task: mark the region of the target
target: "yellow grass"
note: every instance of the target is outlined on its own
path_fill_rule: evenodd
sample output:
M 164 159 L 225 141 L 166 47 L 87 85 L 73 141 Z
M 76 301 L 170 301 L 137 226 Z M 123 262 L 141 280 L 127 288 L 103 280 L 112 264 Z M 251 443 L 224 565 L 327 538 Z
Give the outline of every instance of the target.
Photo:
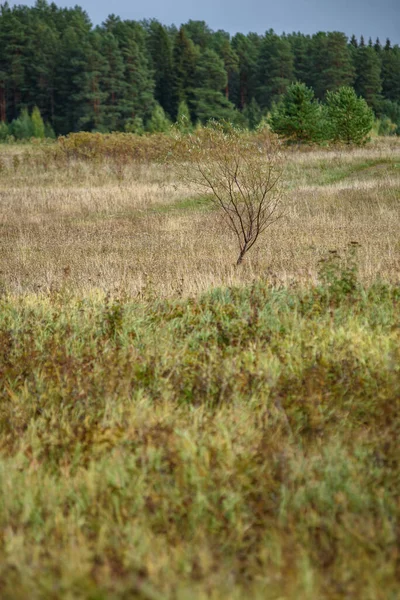
M 399 208 L 400 192 L 400 142 L 391 140 L 355 150 L 288 150 L 285 174 L 286 198 L 286 215 L 268 230 L 240 268 L 234 268 L 237 251 L 235 240 L 222 223 L 219 214 L 202 202 L 197 210 L 195 197 L 188 188 L 176 185 L 172 172 L 161 166 L 102 164 L 74 161 L 65 166 L 35 164 L 33 152 L 20 147 L 1 147 L 0 200 L 1 237 L 0 248 L 1 281 L 13 293 L 47 291 L 67 284 L 72 291 L 85 294 L 95 290 L 123 290 L 130 294 L 139 294 L 145 285 L 161 296 L 195 294 L 212 286 L 247 282 L 259 277 L 269 277 L 274 282 L 315 281 L 319 259 L 330 249 L 340 250 L 351 241 L 359 242 L 360 277 L 367 283 L 379 276 L 390 281 L 398 281 L 400 270 Z

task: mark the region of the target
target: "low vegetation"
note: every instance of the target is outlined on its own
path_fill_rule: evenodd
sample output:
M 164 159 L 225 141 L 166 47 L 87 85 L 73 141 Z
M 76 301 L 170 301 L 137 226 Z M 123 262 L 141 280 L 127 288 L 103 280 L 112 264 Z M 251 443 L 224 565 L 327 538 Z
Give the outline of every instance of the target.
M 369 600 L 397 600 L 400 581 L 399 563 L 400 303 L 400 254 L 399 237 L 400 151 L 397 139 L 376 140 L 362 149 L 283 147 L 285 163 L 280 185 L 285 198 L 285 215 L 270 227 L 237 267 L 237 239 L 225 225 L 208 191 L 198 189 L 194 180 L 177 179 L 176 162 L 160 159 L 178 148 L 161 146 L 167 136 L 77 134 L 49 146 L 4 145 L 0 163 L 0 517 L 0 591 L 5 600 L 45 599 L 242 600 L 365 598 Z M 197 163 L 186 160 L 187 170 Z

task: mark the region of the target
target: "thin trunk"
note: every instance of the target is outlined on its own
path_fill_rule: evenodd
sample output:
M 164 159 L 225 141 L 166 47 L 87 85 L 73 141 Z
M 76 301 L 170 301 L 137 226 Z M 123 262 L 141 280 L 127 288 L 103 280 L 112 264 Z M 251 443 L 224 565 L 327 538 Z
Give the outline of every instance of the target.
M 236 264 L 236 266 L 240 265 L 243 262 L 244 256 L 247 250 L 247 243 L 241 250 L 238 258 Z

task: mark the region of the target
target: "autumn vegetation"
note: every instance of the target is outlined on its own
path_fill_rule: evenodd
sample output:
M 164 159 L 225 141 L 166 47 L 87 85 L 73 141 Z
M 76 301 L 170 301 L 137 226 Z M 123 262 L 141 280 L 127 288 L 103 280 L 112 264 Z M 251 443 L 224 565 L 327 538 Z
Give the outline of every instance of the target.
M 196 600 L 254 599 L 277 600 L 361 598 L 396 600 L 400 582 L 399 560 L 400 298 L 399 194 L 400 190 L 400 148 L 397 138 L 375 138 L 367 146 L 284 144 L 264 129 L 255 135 L 219 126 L 197 132 L 153 135 L 79 133 L 48 143 L 3 145 L 0 157 L 0 593 L 3 600 L 85 599 Z M 239 206 L 230 168 L 246 165 L 248 190 L 258 191 L 258 175 L 279 173 L 278 186 L 266 187 L 266 198 L 279 201 L 279 219 L 271 221 L 237 266 L 238 240 L 223 211 Z M 216 194 L 204 183 L 217 180 Z M 238 160 L 238 144 L 242 146 L 244 164 Z M 217 197 L 229 198 L 222 207 Z M 262 152 L 263 165 L 254 160 Z

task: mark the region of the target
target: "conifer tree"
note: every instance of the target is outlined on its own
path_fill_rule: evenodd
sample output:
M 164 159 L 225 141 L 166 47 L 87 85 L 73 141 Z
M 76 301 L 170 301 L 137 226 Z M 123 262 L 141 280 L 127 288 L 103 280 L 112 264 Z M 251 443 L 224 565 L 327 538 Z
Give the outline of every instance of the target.
M 118 22 L 113 29 L 113 34 L 117 38 L 123 59 L 124 67 L 124 73 L 123 77 L 125 84 L 123 92 L 123 96 L 120 103 L 121 112 L 121 116 L 124 122 L 129 120 L 138 118 L 144 121 L 150 117 L 155 104 L 154 97 L 154 81 L 146 46 L 146 36 L 145 31 L 142 26 L 138 23 L 130 21 Z
M 400 102 L 400 50 L 399 46 L 391 47 L 390 40 L 381 53 L 382 69 L 382 91 L 385 98 L 394 102 Z
M 327 116 L 329 122 L 330 136 L 334 141 L 340 141 L 349 144 L 361 144 L 366 141 L 374 123 L 374 115 L 364 99 L 357 96 L 353 88 L 349 87 L 342 87 L 336 92 L 328 92 L 326 100 Z
M 273 30 L 269 30 L 266 34 L 262 43 L 258 59 L 258 78 L 259 82 L 257 98 L 259 105 L 263 108 L 268 108 L 284 94 L 294 77 L 294 58 L 290 44 L 287 39 L 279 37 Z
M 226 97 L 222 90 L 225 90 L 227 82 L 227 75 L 223 61 L 214 50 L 206 49 L 200 56 L 196 70 L 196 77 L 197 85 L 194 91 L 194 97 L 193 104 L 195 117 L 204 123 L 211 119 L 219 119 L 230 120 L 234 118 L 234 107 Z
M 166 113 L 172 116 L 174 111 L 173 104 L 173 77 L 174 79 L 173 69 L 172 42 L 166 28 L 157 21 L 153 19 L 148 26 L 148 31 L 147 44 L 151 60 L 151 64 L 154 74 L 155 87 L 154 92 L 155 99 L 163 108 Z
M 32 136 L 36 138 L 43 139 L 45 136 L 45 125 L 42 118 L 39 108 L 35 106 L 32 112 L 31 118 L 32 128 Z
M 220 55 L 224 62 L 225 69 L 227 76 L 227 83 L 225 89 L 225 95 L 228 100 L 230 97 L 230 83 L 232 79 L 233 75 L 237 73 L 239 68 L 239 59 L 237 55 L 233 49 L 229 40 L 225 39 L 220 49 Z
M 382 51 L 382 45 L 381 45 L 379 37 L 377 37 L 374 46 L 374 48 L 377 53 L 378 54 L 380 55 Z
M 119 129 L 124 119 L 124 100 L 127 90 L 127 83 L 124 76 L 124 65 L 123 56 L 116 37 L 110 32 L 105 32 L 101 37 L 101 51 L 106 63 L 101 80 L 101 88 L 105 95 L 102 110 L 102 125 L 109 131 L 114 131 Z
M 358 41 L 355 35 L 353 34 L 351 37 L 350 41 L 350 45 L 354 48 L 358 48 Z
M 310 79 L 311 59 L 310 52 L 311 40 L 310 36 L 307 36 L 300 33 L 295 33 L 288 36 L 287 38 L 291 45 L 292 51 L 294 58 L 294 78 L 300 82 L 308 83 Z
M 182 26 L 184 30 L 187 37 L 197 46 L 202 50 L 208 48 L 212 49 L 212 41 L 213 33 L 205 21 L 197 20 L 190 20 Z
M 321 109 L 314 97 L 314 92 L 303 83 L 297 82 L 290 85 L 280 104 L 272 110 L 269 122 L 271 127 L 274 132 L 290 140 L 300 142 L 311 142 L 318 141 L 321 136 Z
M 238 108 L 242 109 L 256 96 L 257 84 L 257 60 L 261 41 L 259 36 L 252 34 L 245 35 L 238 33 L 232 38 L 232 47 L 238 58 L 238 72 L 232 74 L 230 88 L 230 98 Z
M 370 107 L 375 107 L 379 104 L 382 87 L 381 74 L 381 62 L 373 47 L 367 46 L 364 44 L 358 48 L 354 56 L 356 72 L 356 77 L 354 87 L 356 94 L 362 96 L 367 102 Z
M 165 133 L 170 130 L 171 124 L 162 107 L 157 103 L 154 107 L 151 117 L 147 125 L 147 128 L 150 133 L 155 133 L 159 132 L 161 133 Z
M 327 34 L 326 43 L 326 63 L 323 73 L 321 73 L 322 85 L 326 91 L 336 91 L 341 87 L 346 86 L 350 86 L 354 83 L 355 73 L 355 69 L 352 63 L 351 55 L 348 48 L 348 42 L 346 36 L 340 32 L 331 32 Z
M 199 49 L 195 45 L 188 37 L 182 26 L 177 33 L 175 38 L 175 42 L 173 52 L 173 112 L 176 117 L 178 108 L 180 102 L 184 101 L 187 103 L 193 117 L 194 111 L 193 105 L 194 101 L 194 90 L 197 84 L 196 77 L 196 68 L 200 53 Z
M 192 125 L 190 113 L 189 109 L 185 101 L 181 101 L 179 105 L 178 109 L 176 125 L 178 129 L 181 133 L 187 133 L 192 130 Z
M 106 131 L 105 116 L 105 103 L 108 95 L 103 88 L 103 81 L 107 74 L 109 67 L 106 59 L 102 53 L 102 39 L 100 31 L 95 31 L 90 33 L 85 51 L 86 65 L 85 69 L 76 75 L 75 79 L 79 91 L 74 98 L 80 103 L 80 109 L 79 127 L 91 130 Z
M 246 105 L 243 111 L 243 115 L 246 121 L 247 127 L 251 130 L 255 130 L 259 125 L 262 119 L 262 112 L 255 98 L 252 98 L 249 104 Z
M 18 118 L 13 120 L 10 126 L 10 130 L 12 135 L 18 140 L 25 140 L 30 139 L 33 135 L 33 129 L 32 120 L 27 109 L 23 108 Z

